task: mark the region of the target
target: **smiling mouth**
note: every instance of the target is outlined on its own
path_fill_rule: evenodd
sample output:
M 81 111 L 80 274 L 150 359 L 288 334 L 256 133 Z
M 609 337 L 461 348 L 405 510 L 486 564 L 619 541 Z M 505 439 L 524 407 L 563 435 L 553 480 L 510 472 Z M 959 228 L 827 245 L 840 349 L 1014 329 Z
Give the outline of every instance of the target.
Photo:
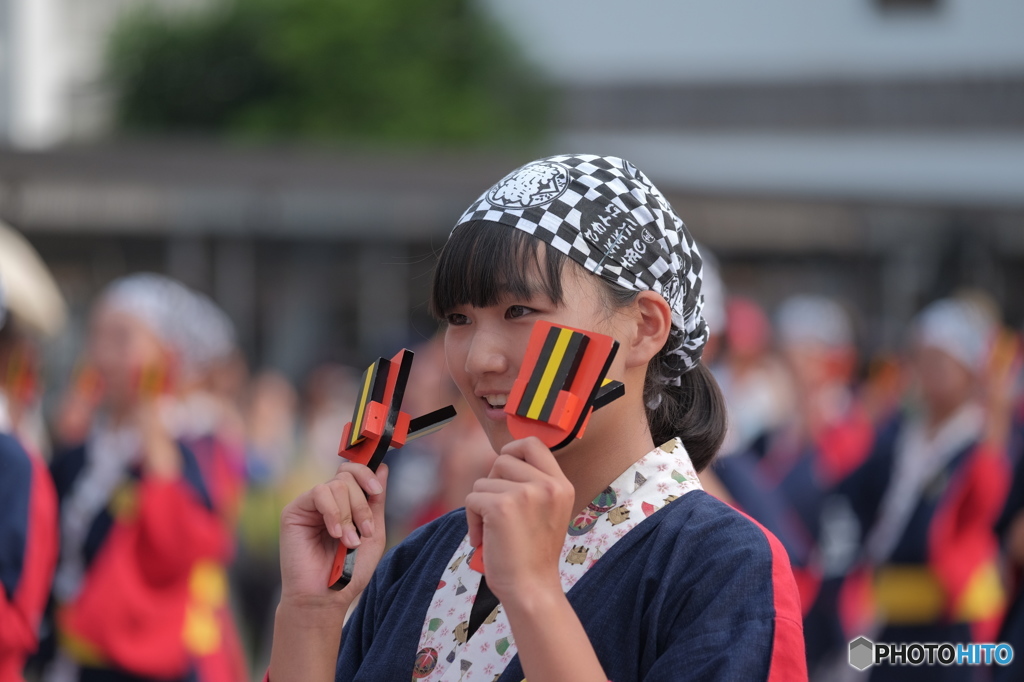
M 491 408 L 498 409 L 502 408 L 506 405 L 508 397 L 506 393 L 502 395 L 489 395 L 482 398 Z

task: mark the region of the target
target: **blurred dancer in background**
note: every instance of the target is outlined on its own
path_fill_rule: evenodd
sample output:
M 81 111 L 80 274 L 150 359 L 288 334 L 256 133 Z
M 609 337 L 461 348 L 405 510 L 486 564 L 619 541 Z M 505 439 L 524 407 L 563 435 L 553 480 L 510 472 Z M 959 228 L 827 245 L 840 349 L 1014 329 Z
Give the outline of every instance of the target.
M 710 306 L 719 317 L 721 326 L 712 332 L 712 340 L 722 339 L 722 355 L 712 369 L 721 386 L 726 399 L 729 418 L 728 435 L 714 463 L 698 475 L 707 491 L 753 518 L 775 535 L 787 551 L 795 576 L 799 576 L 809 560 L 811 545 L 795 525 L 791 509 L 775 482 L 768 480 L 760 464 L 770 437 L 780 429 L 791 409 L 793 390 L 788 372 L 771 350 L 772 328 L 767 316 L 756 302 L 742 297 L 730 297 L 726 305 L 724 285 L 712 286 L 711 295 L 719 295 L 723 300 L 716 306 L 712 297 Z M 718 341 L 712 348 L 719 349 Z
M 0 379 L 7 395 L 7 407 L 13 424 L 24 445 L 47 457 L 50 453 L 50 445 L 42 417 L 40 401 L 42 390 L 39 358 L 42 340 L 54 338 L 63 327 L 67 317 L 66 304 L 52 275 L 36 251 L 20 233 L 0 221 L 0 286 L 3 286 L 9 324 L 7 328 L 8 359 Z
M 195 680 L 196 659 L 219 646 L 218 609 L 224 599 L 204 567 L 223 558 L 229 539 L 194 453 L 175 439 L 170 418 L 184 360 L 186 318 L 195 304 L 191 293 L 175 281 L 153 275 L 136 275 L 113 282 L 101 295 L 91 319 L 88 358 L 102 380 L 102 403 L 94 415 L 86 443 L 55 458 L 52 470 L 60 503 L 61 555 L 54 586 L 60 654 L 47 671 L 50 680 Z
M 1008 451 L 1014 472 L 1011 488 L 1007 501 L 996 527 L 1002 543 L 1010 597 L 1008 609 L 997 640 L 1011 644 L 1016 652 L 1024 651 L 1024 392 L 1020 392 L 1021 366 L 1021 340 L 1019 335 L 1006 335 L 998 350 L 1005 355 L 1017 355 L 1010 361 L 1006 379 L 1016 389 L 1015 393 L 1007 392 L 1015 399 Z M 994 682 L 1010 682 L 1024 678 L 1024 656 L 1017 656 L 1010 665 L 994 669 L 993 678 Z
M 803 599 L 808 660 L 812 671 L 844 653 L 848 639 L 840 621 L 838 598 L 843 579 L 858 555 L 858 527 L 850 505 L 836 490 L 842 481 L 863 463 L 873 444 L 873 424 L 856 399 L 851 385 L 858 360 L 851 319 L 844 308 L 835 301 L 820 295 L 798 295 L 785 300 L 779 308 L 776 325 L 779 349 L 793 380 L 797 409 L 793 411 L 785 426 L 773 433 L 761 466 L 767 484 L 779 492 L 790 510 L 788 517 L 794 524 L 805 552 L 800 556 L 791 556 Z
M 931 304 L 914 320 L 910 362 L 918 392 L 917 405 L 880 429 L 875 447 L 865 464 L 843 483 L 866 535 L 864 552 L 874 605 L 877 640 L 894 643 L 925 642 L 994 642 L 1006 599 L 997 569 L 998 543 L 992 526 L 1000 511 L 1008 484 L 1006 451 L 1008 416 L 1007 384 L 1004 369 L 989 373 L 990 350 L 995 331 L 991 319 L 969 301 L 948 298 Z M 873 667 L 871 680 L 970 680 L 975 672 L 968 666 Z
M 787 420 L 793 409 L 793 392 L 787 370 L 772 352 L 772 330 L 770 321 L 759 304 L 748 298 L 734 296 L 729 299 L 726 306 L 725 355 L 715 369 L 715 376 L 722 390 L 729 408 L 728 431 L 720 453 L 749 452 L 758 457 L 763 456 L 768 435 L 773 433 Z
M 246 429 L 246 458 L 247 482 L 239 528 L 238 558 L 232 570 L 232 585 L 239 598 L 241 624 L 253 669 L 265 669 L 270 645 L 273 608 L 279 594 L 280 576 L 277 529 L 280 512 L 290 495 L 290 490 L 314 475 L 305 471 L 307 466 L 319 472 L 325 463 L 314 465 L 312 456 L 295 461 L 296 450 L 298 397 L 294 387 L 285 376 L 277 372 L 264 370 L 255 376 L 246 390 L 243 413 Z M 335 453 L 340 430 L 332 438 Z M 342 414 L 342 423 L 348 418 Z
M 19 235 L 0 223 L 0 681 L 21 681 L 27 659 L 39 646 L 41 624 L 58 555 L 57 504 L 53 483 L 31 435 L 34 431 L 25 416 L 35 414 L 38 387 L 37 340 L 44 334 L 51 335 L 60 329 L 64 319 L 64 305 L 53 279 L 34 251 Z

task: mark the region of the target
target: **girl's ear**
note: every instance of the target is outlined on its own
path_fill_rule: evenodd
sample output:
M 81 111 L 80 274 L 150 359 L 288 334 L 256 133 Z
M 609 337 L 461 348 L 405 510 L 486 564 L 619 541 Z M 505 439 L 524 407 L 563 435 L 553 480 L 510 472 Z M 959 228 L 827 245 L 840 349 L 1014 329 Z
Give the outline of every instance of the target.
M 631 326 L 631 336 L 627 348 L 623 348 L 627 367 L 646 366 L 663 348 L 670 333 L 672 321 L 672 312 L 668 303 L 661 295 L 646 289 L 638 293 L 632 305 Z

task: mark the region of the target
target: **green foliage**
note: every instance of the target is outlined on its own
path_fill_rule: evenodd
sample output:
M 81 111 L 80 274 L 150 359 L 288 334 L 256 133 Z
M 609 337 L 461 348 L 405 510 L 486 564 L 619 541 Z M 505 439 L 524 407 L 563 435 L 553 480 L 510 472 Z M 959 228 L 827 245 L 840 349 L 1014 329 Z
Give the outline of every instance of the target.
M 151 10 L 129 16 L 114 33 L 109 52 L 109 74 L 119 94 L 118 117 L 122 129 L 152 132 L 220 133 L 259 139 L 296 137 L 414 143 L 518 142 L 535 138 L 543 129 L 547 112 L 545 88 L 472 0 L 237 0 L 200 13 L 167 15 Z

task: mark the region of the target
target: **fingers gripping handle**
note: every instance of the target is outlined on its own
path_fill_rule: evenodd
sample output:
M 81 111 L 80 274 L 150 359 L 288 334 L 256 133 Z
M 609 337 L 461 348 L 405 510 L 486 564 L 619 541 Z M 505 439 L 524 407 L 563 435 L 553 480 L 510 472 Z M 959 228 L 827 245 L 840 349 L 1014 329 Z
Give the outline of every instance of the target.
M 381 358 L 371 365 L 364 374 L 352 421 L 345 426 L 338 454 L 354 462 L 365 464 L 372 471 L 376 471 L 384 456 L 390 449 L 402 447 L 406 442 L 435 431 L 452 420 L 455 415 L 454 407 L 448 406 L 413 420 L 401 409 L 414 355 L 412 351 L 405 348 L 390 360 Z M 339 544 L 328 583 L 330 589 L 341 590 L 351 582 L 356 561 L 357 550 Z
M 342 589 L 350 583 L 352 578 L 356 561 L 357 549 L 350 549 L 341 544 L 336 556 L 329 581 L 329 587 L 333 590 L 337 591 Z

